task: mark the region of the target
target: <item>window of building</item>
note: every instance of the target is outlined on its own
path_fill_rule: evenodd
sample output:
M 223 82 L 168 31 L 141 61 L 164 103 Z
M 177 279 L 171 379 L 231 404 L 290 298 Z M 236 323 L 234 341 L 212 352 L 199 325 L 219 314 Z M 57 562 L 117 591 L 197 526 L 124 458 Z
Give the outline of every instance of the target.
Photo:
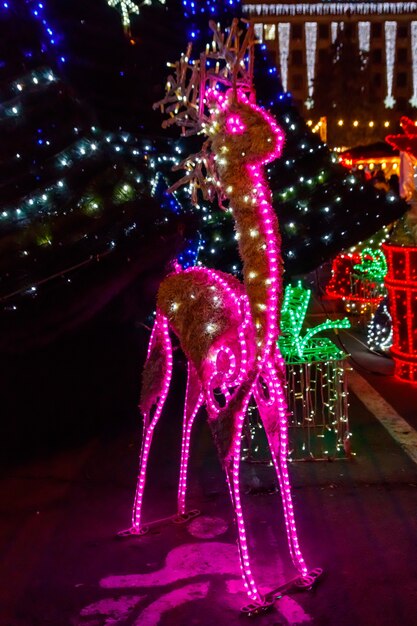
M 371 34 L 372 38 L 376 38 L 378 39 L 382 37 L 382 23 L 377 22 L 371 24 Z
M 318 33 L 319 39 L 329 39 L 329 25 L 327 24 L 319 24 L 318 29 Z
M 303 57 L 302 50 L 293 50 L 291 59 L 292 65 L 299 66 L 303 64 Z
M 303 75 L 301 74 L 294 74 L 291 79 L 291 89 L 294 90 L 299 90 L 303 88 Z
M 265 24 L 264 27 L 264 37 L 266 41 L 274 41 L 276 37 L 276 25 L 274 24 Z
M 398 48 L 397 51 L 397 62 L 403 64 L 407 63 L 407 48 Z
M 402 87 L 406 87 L 407 85 L 407 74 L 404 72 L 399 72 L 396 77 L 396 83 L 397 87 L 401 88 Z
M 380 88 L 382 84 L 382 77 L 381 73 L 375 73 L 372 77 L 372 83 L 375 88 Z
M 408 38 L 408 26 L 406 25 L 398 25 L 397 30 L 397 35 L 399 39 L 403 39 Z
M 378 48 L 377 48 L 373 50 L 372 50 L 371 54 L 372 62 L 375 64 L 381 64 L 382 62 L 382 49 Z
M 292 39 L 302 39 L 303 32 L 301 24 L 293 24 L 291 30 L 291 35 Z

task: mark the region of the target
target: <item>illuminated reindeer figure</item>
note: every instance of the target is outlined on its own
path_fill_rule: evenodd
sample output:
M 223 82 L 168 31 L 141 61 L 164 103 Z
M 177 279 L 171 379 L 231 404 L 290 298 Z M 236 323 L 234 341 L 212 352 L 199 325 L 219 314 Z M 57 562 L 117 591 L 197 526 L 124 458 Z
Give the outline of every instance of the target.
M 253 37 L 252 25 L 248 27 L 242 46 L 236 19 L 226 41 L 215 25 L 210 24 L 214 33 L 214 45 L 196 61 L 190 61 L 191 48 L 176 66 L 176 78 L 170 77 L 165 99 L 157 104 L 172 114 L 164 126 L 174 123 L 181 125 L 185 134 L 204 132 L 208 137 L 200 153 L 188 158 L 182 165 L 188 172 L 174 187 L 186 182 L 201 188 L 207 197 L 219 196 L 221 202 L 226 198 L 235 221 L 240 253 L 243 261 L 244 283 L 225 273 L 202 267 L 179 269 L 165 278 L 159 288 L 156 316 L 144 369 L 140 406 L 144 420 L 139 476 L 133 514 L 133 527 L 123 534 L 143 534 L 147 529 L 142 526 L 141 513 L 147 463 L 154 430 L 162 412 L 168 392 L 173 364 L 170 330 L 177 336 L 188 361 L 188 377 L 185 403 L 178 499 L 178 516 L 187 519 L 185 500 L 191 429 L 199 408 L 205 404 L 209 422 L 226 475 L 237 522 L 239 555 L 244 584 L 255 611 L 273 602 L 273 596 L 266 598 L 261 596 L 251 571 L 239 486 L 242 429 L 250 400 L 254 398 L 264 425 L 281 492 L 289 548 L 293 562 L 300 575 L 299 583 L 309 587 L 317 573 L 309 576 L 298 544 L 287 465 L 287 424 L 284 382 L 285 368 L 277 347 L 279 306 L 282 290 L 282 268 L 278 227 L 262 166 L 280 156 L 284 140 L 284 134 L 271 116 L 254 103 L 252 83 Z

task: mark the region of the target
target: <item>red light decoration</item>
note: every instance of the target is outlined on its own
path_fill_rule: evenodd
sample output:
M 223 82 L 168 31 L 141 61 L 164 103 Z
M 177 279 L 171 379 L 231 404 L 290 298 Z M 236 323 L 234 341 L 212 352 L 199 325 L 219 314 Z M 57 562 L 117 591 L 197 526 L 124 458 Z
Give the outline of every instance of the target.
M 386 136 L 385 141 L 395 149 L 405 152 L 415 158 L 417 157 L 417 128 L 413 121 L 403 115 L 400 121 L 401 126 L 404 132 L 402 135 L 390 135 Z
M 413 383 L 417 383 L 417 247 L 397 246 L 383 243 L 383 249 L 387 259 L 388 271 L 385 281 L 389 297 L 389 307 L 393 322 L 393 344 L 391 348 L 391 354 L 395 363 L 395 375 L 402 380 Z
M 362 280 L 355 272 L 354 266 L 361 263 L 361 256 L 359 252 L 353 253 L 342 253 L 335 257 L 332 264 L 332 276 L 326 288 L 326 293 L 328 297 L 361 304 L 372 305 L 378 304 L 383 297 L 378 286 L 375 282 L 367 280 Z

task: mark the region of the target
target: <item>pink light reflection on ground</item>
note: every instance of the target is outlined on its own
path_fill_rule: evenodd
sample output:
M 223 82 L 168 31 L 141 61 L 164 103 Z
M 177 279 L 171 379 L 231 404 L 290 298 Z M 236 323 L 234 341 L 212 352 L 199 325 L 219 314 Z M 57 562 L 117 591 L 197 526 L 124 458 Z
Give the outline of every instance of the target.
M 135 626 L 157 626 L 166 614 L 184 604 L 205 599 L 210 591 L 212 581 L 224 578 L 225 592 L 220 601 L 234 612 L 245 600 L 245 593 L 236 556 L 236 545 L 214 541 L 210 542 L 183 544 L 170 551 L 162 568 L 156 571 L 142 574 L 113 575 L 100 580 L 100 588 L 109 590 L 113 597 L 104 598 L 82 609 L 77 626 L 95 626 L 99 623 L 105 626 L 115 626 L 124 624 L 136 608 L 136 617 Z M 275 618 L 283 618 L 290 624 L 302 624 L 310 622 L 311 618 L 293 598 L 285 597 L 278 602 Z M 272 567 L 263 568 L 263 580 L 275 580 L 278 585 L 286 577 L 279 557 Z M 125 593 L 131 588 L 137 593 L 131 597 Z M 154 589 L 159 587 L 161 591 L 156 600 Z M 169 585 L 177 585 L 182 582 L 182 586 L 170 590 Z M 193 577 L 206 577 L 195 582 Z M 114 597 L 118 591 L 123 592 L 122 596 Z M 154 600 L 150 601 L 151 593 Z

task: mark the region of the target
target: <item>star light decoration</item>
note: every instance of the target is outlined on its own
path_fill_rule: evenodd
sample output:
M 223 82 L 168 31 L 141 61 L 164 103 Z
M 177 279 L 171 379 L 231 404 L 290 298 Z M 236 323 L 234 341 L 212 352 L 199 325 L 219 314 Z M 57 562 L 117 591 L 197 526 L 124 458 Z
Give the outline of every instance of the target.
M 121 13 L 122 17 L 122 21 L 124 30 L 127 36 L 131 36 L 130 27 L 130 15 L 133 14 L 140 15 L 140 10 L 143 6 L 147 5 L 149 6 L 153 4 L 153 0 L 144 0 L 140 3 L 134 2 L 131 0 L 107 0 L 108 5 L 113 8 L 117 8 L 119 4 L 120 5 L 119 9 Z M 165 4 L 165 0 L 159 0 L 160 4 Z

